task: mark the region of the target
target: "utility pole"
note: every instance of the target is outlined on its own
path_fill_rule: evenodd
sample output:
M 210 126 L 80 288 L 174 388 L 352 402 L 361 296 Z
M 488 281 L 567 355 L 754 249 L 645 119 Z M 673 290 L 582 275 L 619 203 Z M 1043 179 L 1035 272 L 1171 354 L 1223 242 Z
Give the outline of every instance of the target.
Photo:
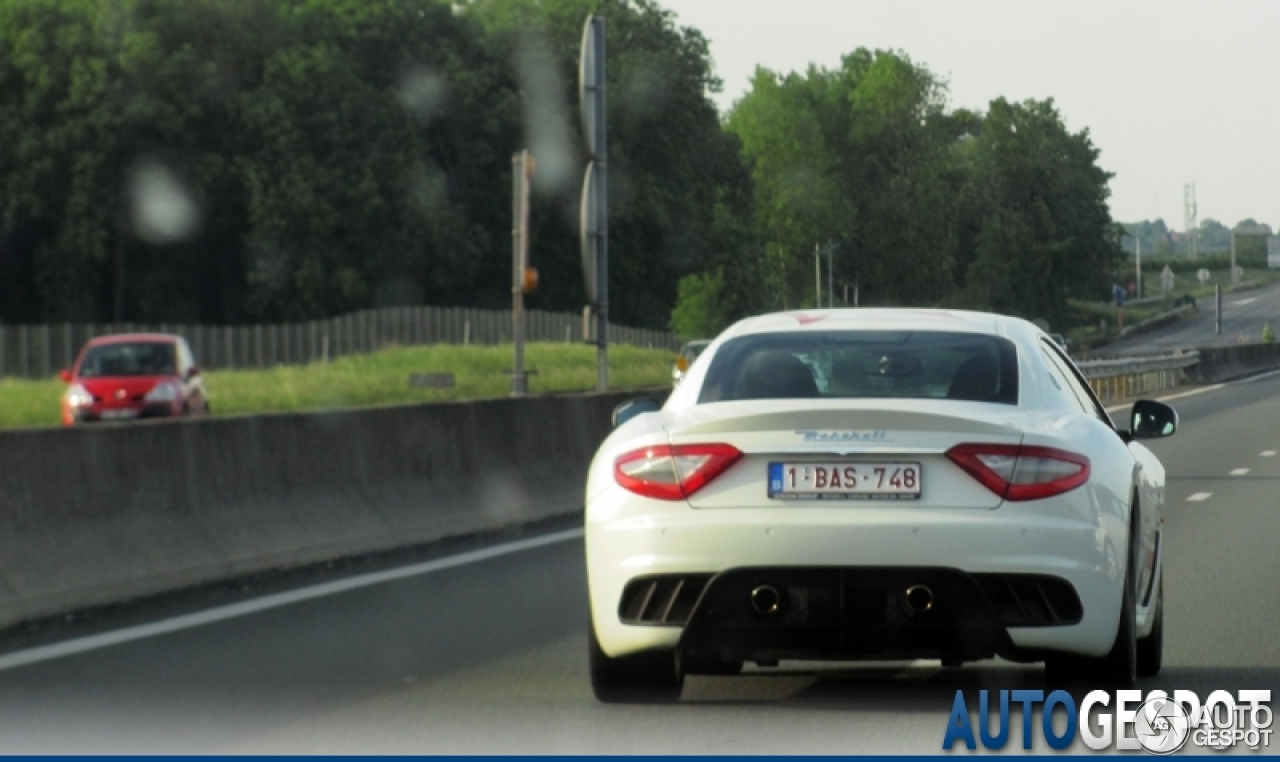
M 1184 219 L 1186 231 L 1189 239 L 1189 256 L 1192 261 L 1197 260 L 1197 232 L 1198 228 L 1195 183 L 1191 183 L 1184 186 Z
M 834 250 L 834 245 L 829 243 L 827 248 L 828 268 L 828 299 L 827 304 L 828 308 L 834 308 L 834 292 L 833 267 L 832 263 Z
M 815 243 L 815 293 L 816 307 L 820 309 L 822 307 L 821 292 L 821 279 L 820 256 L 820 247 Z
M 1230 257 L 1231 285 L 1233 289 L 1238 285 L 1236 271 L 1236 230 L 1232 227 L 1230 241 Z
M 1136 276 L 1135 295 L 1136 299 L 1141 299 L 1143 295 L 1142 270 L 1141 267 L 1141 238 L 1135 238 L 1136 244 Z

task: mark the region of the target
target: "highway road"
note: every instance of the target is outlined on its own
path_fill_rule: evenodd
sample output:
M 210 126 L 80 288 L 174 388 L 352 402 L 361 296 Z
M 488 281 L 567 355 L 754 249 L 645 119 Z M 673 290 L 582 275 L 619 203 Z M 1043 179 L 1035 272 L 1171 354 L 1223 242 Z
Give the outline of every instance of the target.
M 498 543 L 471 554 L 429 556 L 379 577 L 334 579 L 178 619 L 107 632 L 96 641 L 84 633 L 54 646 L 0 655 L 0 735 L 5 753 L 73 752 L 750 753 L 938 752 L 956 688 L 1044 687 L 1041 669 L 994 662 L 951 671 L 932 665 L 838 667 L 789 665 L 736 678 L 691 678 L 679 705 L 607 706 L 594 702 L 586 678 L 586 604 L 581 539 L 576 528 L 559 528 L 516 544 Z M 1280 610 L 1274 602 L 1280 559 L 1280 375 L 1272 375 L 1174 399 L 1184 426 L 1178 435 L 1153 446 L 1169 470 L 1166 668 L 1140 687 L 1197 690 L 1280 689 Z
M 1223 294 L 1222 334 L 1215 333 L 1215 308 L 1212 296 L 1197 301 L 1198 310 L 1190 316 L 1173 324 L 1101 347 L 1093 355 L 1110 356 L 1156 353 L 1176 348 L 1188 348 L 1260 342 L 1263 324 L 1269 322 L 1276 331 L 1280 333 L 1280 284 L 1275 284 L 1264 288 L 1250 289 L 1231 294 Z

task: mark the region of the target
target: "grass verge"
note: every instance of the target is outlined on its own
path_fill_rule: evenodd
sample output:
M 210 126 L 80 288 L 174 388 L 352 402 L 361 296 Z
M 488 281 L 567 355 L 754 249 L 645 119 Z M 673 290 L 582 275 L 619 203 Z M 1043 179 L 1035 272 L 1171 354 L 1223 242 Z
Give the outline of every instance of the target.
M 390 404 L 502 397 L 511 391 L 512 345 L 466 346 L 440 345 L 388 348 L 378 352 L 303 366 L 284 366 L 263 370 L 209 371 L 204 375 L 214 415 L 320 410 Z M 536 343 L 526 346 L 526 370 L 535 371 L 528 382 L 531 394 L 589 390 L 596 387 L 596 348 L 570 344 Z M 59 401 L 65 387 L 58 379 L 26 380 L 0 378 L 0 428 L 58 425 Z M 664 350 L 615 345 L 609 348 L 610 387 L 617 389 L 669 385 L 674 353 Z M 457 385 L 448 389 L 409 388 L 408 380 L 411 373 L 454 373 Z

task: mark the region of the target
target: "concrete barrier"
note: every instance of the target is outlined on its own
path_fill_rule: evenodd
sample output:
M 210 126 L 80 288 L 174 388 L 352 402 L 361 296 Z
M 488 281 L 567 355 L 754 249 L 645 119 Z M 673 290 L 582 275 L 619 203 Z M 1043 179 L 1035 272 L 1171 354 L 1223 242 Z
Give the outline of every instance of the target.
M 405 546 L 578 512 L 589 460 L 608 430 L 612 407 L 643 392 L 628 392 L 399 406 L 323 413 L 262 415 L 210 420 L 0 432 L 0 626 L 246 574 Z
M 1280 344 L 1255 343 L 1231 345 L 1218 347 L 1205 347 L 1199 349 L 1199 362 L 1188 370 L 1189 380 L 1193 383 L 1216 383 L 1280 367 Z

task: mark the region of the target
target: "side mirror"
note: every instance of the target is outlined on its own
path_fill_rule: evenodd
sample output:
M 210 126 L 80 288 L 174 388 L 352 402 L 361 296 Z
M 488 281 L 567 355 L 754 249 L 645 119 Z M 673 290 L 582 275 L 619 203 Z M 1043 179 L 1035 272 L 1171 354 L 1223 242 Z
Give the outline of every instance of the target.
M 195 378 L 201 374 L 197 366 L 191 366 L 187 372 L 187 379 Z
M 1175 410 L 1171 407 L 1162 403 L 1150 400 L 1139 400 L 1133 406 L 1130 418 L 1130 431 L 1133 439 L 1150 439 L 1168 437 L 1175 433 L 1178 422 L 1178 416 Z
M 59 373 L 59 377 L 63 383 L 70 383 L 72 379 L 71 369 L 62 369 Z
M 640 414 L 655 412 L 661 409 L 659 403 L 651 398 L 640 398 L 619 404 L 612 413 L 612 424 L 615 429 Z

